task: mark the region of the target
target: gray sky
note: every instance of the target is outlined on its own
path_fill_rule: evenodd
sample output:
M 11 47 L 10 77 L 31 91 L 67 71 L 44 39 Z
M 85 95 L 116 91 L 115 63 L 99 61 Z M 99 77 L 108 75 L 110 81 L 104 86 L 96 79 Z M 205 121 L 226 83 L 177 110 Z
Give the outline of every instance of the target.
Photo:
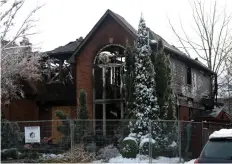
M 30 38 L 33 43 L 41 48 L 42 51 L 51 50 L 59 46 L 64 45 L 71 41 L 75 40 L 81 36 L 85 37 L 87 34 L 97 22 L 107 9 L 110 9 L 114 12 L 122 16 L 133 26 L 137 29 L 138 24 L 141 13 L 142 12 L 148 27 L 161 36 L 171 44 L 178 46 L 179 44 L 169 25 L 167 17 L 169 17 L 175 27 L 179 30 L 180 21 L 180 17 L 187 31 L 191 32 L 192 25 L 191 20 L 191 9 L 189 4 L 189 0 L 122 0 L 30 0 L 25 4 L 23 14 L 27 12 L 34 7 L 37 3 L 46 5 L 36 13 L 36 17 L 40 19 L 35 29 L 41 33 Z M 232 0 L 220 0 L 218 3 L 220 8 L 226 1 L 228 11 L 232 11 Z

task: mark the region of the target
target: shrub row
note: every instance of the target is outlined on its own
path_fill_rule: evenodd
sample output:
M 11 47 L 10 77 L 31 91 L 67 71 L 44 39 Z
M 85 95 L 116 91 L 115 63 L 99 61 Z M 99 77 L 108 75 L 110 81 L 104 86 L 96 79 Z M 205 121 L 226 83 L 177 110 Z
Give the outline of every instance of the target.
M 143 142 L 142 144 L 138 145 L 138 144 L 135 139 L 131 138 L 133 137 L 128 138 L 128 137 L 122 141 L 120 145 L 120 154 L 125 158 L 136 158 L 137 154 L 139 153 L 145 155 L 149 155 L 149 140 Z M 157 148 L 157 144 L 152 139 L 151 146 L 151 152 L 152 158 L 156 158 L 160 156 L 170 157 L 174 157 L 178 154 L 177 153 L 175 149 L 176 148 L 167 148 L 163 150 L 161 150 Z

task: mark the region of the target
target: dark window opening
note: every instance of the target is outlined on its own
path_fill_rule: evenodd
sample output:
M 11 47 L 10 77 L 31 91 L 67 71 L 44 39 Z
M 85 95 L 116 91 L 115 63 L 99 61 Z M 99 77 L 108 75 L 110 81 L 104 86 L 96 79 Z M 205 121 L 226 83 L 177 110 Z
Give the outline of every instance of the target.
M 123 81 L 123 75 L 125 67 L 125 56 L 124 52 L 125 50 L 122 46 L 117 45 L 113 45 L 109 46 L 106 46 L 99 51 L 94 61 L 94 78 L 93 80 L 94 84 L 95 118 L 96 127 L 95 125 L 96 135 L 100 134 L 101 135 L 114 135 L 114 131 L 119 123 L 117 119 L 120 119 L 123 112 L 124 106 L 124 101 L 122 93 Z
M 95 99 L 102 99 L 103 97 L 103 84 L 102 86 L 103 82 L 102 73 L 102 68 L 98 67 L 97 66 L 94 70 L 94 76 L 96 77 L 94 82 L 95 88 Z
M 95 104 L 95 114 L 96 128 L 95 126 L 96 130 L 96 135 L 103 135 L 103 105 L 101 104 Z
M 109 135 L 114 135 L 114 132 L 117 127 L 118 127 L 119 123 L 118 119 L 120 119 L 121 114 L 120 103 L 109 103 L 111 104 L 106 104 L 106 120 L 107 118 L 106 125 L 106 134 Z
M 191 68 L 189 67 L 187 67 L 187 83 L 188 85 L 192 85 L 192 77 Z

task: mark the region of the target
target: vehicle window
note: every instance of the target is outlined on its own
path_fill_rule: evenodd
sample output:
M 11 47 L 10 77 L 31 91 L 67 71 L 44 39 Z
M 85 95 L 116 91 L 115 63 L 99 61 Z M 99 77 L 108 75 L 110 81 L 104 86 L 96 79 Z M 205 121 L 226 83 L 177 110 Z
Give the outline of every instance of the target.
M 203 151 L 202 152 L 201 157 L 206 158 L 215 158 L 228 159 L 232 159 L 232 140 L 230 139 L 222 139 L 218 140 L 212 140 L 208 141 Z

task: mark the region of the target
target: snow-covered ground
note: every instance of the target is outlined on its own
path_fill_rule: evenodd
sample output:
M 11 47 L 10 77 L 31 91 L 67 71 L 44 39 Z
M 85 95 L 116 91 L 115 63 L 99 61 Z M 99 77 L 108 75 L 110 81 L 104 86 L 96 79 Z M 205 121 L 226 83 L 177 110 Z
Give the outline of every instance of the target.
M 130 164 L 137 163 L 149 163 L 149 158 L 146 156 L 141 155 L 137 155 L 137 158 L 133 159 L 123 158 L 122 156 L 114 157 L 116 158 L 111 158 L 108 163 L 132 163 Z M 179 159 L 178 157 L 172 158 L 163 157 L 159 157 L 156 159 L 152 159 L 152 163 L 179 163 Z M 180 163 L 189 164 L 193 164 L 195 160 L 194 158 L 193 160 L 186 162 L 182 162 Z M 92 162 L 95 163 L 103 163 L 105 162 L 97 161 Z
M 194 164 L 194 161 L 197 159 L 193 159 L 189 161 L 184 163 L 185 164 Z
M 137 155 L 137 158 L 133 159 L 134 158 L 128 159 L 129 158 L 124 158 L 120 155 L 114 158 L 111 158 L 108 163 L 131 163 L 129 164 L 138 163 L 149 163 L 149 159 L 148 156 L 141 155 Z M 166 163 L 164 164 L 173 163 L 179 163 L 179 158 L 177 157 L 173 158 L 163 157 L 159 157 L 156 159 L 152 159 L 152 163 Z M 65 156 L 60 154 L 59 155 L 51 154 L 43 154 L 42 158 L 45 159 L 58 158 L 62 158 Z M 195 159 L 194 159 L 187 162 L 180 162 L 183 164 L 194 164 Z M 107 163 L 100 160 L 98 161 L 94 161 L 91 163 Z

